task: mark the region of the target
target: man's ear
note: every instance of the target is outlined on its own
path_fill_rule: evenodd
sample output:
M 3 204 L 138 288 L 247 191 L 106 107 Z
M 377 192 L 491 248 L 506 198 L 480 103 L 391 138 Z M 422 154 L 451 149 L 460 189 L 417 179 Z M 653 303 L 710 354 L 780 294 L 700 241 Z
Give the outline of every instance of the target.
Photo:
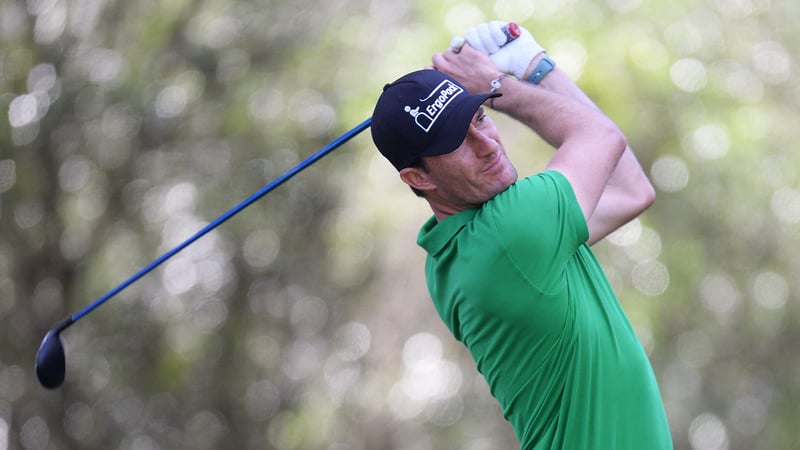
M 399 173 L 401 180 L 411 187 L 423 191 L 433 190 L 436 187 L 427 173 L 423 169 L 416 167 L 411 167 L 407 168 L 401 169 Z

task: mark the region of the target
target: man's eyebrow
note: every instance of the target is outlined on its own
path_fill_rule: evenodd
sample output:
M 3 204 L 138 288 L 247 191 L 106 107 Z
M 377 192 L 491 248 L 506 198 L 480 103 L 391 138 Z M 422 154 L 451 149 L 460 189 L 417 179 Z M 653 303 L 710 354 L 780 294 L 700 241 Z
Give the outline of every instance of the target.
M 476 111 L 475 116 L 474 114 L 473 120 L 476 120 L 483 116 L 485 110 L 483 106 L 479 106 L 479 107 Z

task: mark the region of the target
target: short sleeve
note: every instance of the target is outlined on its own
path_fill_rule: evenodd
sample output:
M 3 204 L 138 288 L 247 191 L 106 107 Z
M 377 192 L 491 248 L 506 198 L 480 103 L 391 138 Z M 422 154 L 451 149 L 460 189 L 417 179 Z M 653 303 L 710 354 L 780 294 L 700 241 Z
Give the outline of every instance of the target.
M 586 222 L 569 181 L 558 171 L 546 171 L 521 180 L 486 204 L 483 212 L 489 214 L 491 221 L 502 244 L 515 265 L 529 280 L 544 291 L 556 289 L 566 264 L 582 244 L 588 240 L 589 234 Z

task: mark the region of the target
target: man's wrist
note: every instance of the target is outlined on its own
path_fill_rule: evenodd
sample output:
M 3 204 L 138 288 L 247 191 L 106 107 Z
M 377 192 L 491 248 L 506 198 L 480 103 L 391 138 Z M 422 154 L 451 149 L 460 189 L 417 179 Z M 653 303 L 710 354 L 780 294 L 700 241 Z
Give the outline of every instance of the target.
M 506 74 L 500 74 L 500 75 L 490 81 L 490 93 L 495 93 L 501 86 L 501 81 L 508 76 L 510 75 Z
M 494 94 L 502 87 L 501 82 L 505 78 L 510 76 L 504 73 L 491 80 L 490 84 L 491 90 L 490 88 L 490 93 Z M 495 97 L 490 98 L 489 106 L 494 110 L 494 103 Z

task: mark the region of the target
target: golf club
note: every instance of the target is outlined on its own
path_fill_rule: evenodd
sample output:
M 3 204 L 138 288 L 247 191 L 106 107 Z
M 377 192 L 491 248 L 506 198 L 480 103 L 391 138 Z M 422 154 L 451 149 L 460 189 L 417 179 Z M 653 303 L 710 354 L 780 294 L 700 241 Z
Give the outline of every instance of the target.
M 352 138 L 371 125 L 371 117 L 330 143 L 222 215 L 177 246 L 167 252 L 82 310 L 61 322 L 50 330 L 43 339 L 36 356 L 35 367 L 38 380 L 43 387 L 54 390 L 64 382 L 66 365 L 64 349 L 60 337 L 60 333 L 127 287 L 191 244 L 235 215 L 295 175 Z

